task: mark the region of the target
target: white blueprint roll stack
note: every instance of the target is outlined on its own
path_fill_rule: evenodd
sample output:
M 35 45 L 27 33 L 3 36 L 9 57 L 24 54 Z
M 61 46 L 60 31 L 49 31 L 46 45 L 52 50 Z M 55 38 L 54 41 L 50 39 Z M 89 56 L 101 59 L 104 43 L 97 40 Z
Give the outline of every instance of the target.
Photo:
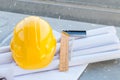
M 87 31 L 87 37 L 82 39 L 78 39 L 74 40 L 73 45 L 73 53 L 71 54 L 72 58 L 71 56 L 71 61 L 69 61 L 69 66 L 74 66 L 78 65 L 77 66 L 85 64 L 85 66 L 90 63 L 113 59 L 120 58 L 120 43 L 119 39 L 116 34 L 116 31 L 114 27 L 104 27 L 106 28 L 101 28 L 90 30 Z M 10 51 L 9 46 L 3 47 L 0 48 L 0 65 L 3 65 L 5 67 L 9 66 L 12 63 L 14 70 L 14 76 L 24 75 L 27 74 L 38 72 L 52 70 L 58 69 L 59 61 L 59 56 L 60 44 L 60 40 L 61 34 L 59 32 L 53 31 L 54 35 L 55 34 L 57 41 L 57 45 L 56 54 L 53 61 L 52 62 L 49 66 L 43 69 L 35 70 L 24 70 L 17 66 L 13 61 L 12 57 L 12 53 Z M 19 77 L 19 79 L 16 77 L 16 80 L 21 80 L 20 79 Z M 25 79 L 29 79 L 31 78 L 27 78 Z M 84 69 L 86 68 L 84 67 L 83 67 Z M 70 42 L 71 44 L 71 41 Z M 37 77 L 37 74 L 36 75 Z

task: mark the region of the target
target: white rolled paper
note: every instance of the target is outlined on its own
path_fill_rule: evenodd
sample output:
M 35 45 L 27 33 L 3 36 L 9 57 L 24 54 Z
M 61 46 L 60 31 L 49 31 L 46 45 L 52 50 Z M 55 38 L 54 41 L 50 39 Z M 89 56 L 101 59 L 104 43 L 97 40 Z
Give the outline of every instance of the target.
M 72 61 L 70 61 L 70 64 L 72 64 L 76 62 L 76 66 L 78 64 L 85 64 L 97 62 L 109 60 L 120 58 L 120 50 L 115 50 L 111 51 L 99 53 L 94 54 L 90 55 L 86 55 L 75 57 L 72 58 Z
M 116 34 L 116 31 L 115 27 L 111 26 L 107 27 L 99 28 L 95 29 L 87 30 L 87 36 L 94 36 L 103 34 L 110 33 Z
M 120 44 L 108 44 L 110 45 L 105 45 L 91 48 L 80 50 L 72 51 L 74 52 L 70 55 L 72 56 L 76 57 L 75 56 L 87 55 L 96 53 L 103 52 L 107 51 L 116 50 L 120 49 Z M 12 53 L 10 52 L 6 52 L 8 53 L 0 54 L 0 64 L 12 63 L 11 62 L 13 61 L 12 57 Z M 57 55 L 53 58 L 56 59 L 60 58 L 59 57 L 59 55 Z
M 88 55 L 92 54 L 90 55 L 95 54 L 104 52 L 116 50 L 120 50 L 120 43 L 118 44 L 113 44 L 100 46 L 92 48 L 81 50 L 76 51 L 72 53 L 72 56 L 80 56 Z
M 115 35 L 117 34 L 113 34 L 109 33 L 107 34 L 99 35 L 85 38 L 81 39 L 74 40 L 73 43 L 73 48 L 72 46 L 73 50 L 74 51 L 79 50 L 92 48 L 95 47 L 102 46 L 106 45 L 119 43 L 119 38 Z M 60 48 L 60 43 L 57 44 L 56 52 L 58 53 Z M 71 45 L 71 40 L 70 43 Z
M 7 78 L 5 79 L 1 79 L 4 80 L 13 80 L 13 70 L 10 66 L 8 67 L 1 67 L 0 65 L 0 77 Z
M 118 37 L 116 35 L 116 31 L 114 27 L 107 27 L 105 28 L 101 28 L 92 30 L 88 30 L 87 33 L 88 38 L 87 36 L 87 38 L 79 39 L 75 40 L 73 44 L 73 51 L 71 60 L 69 64 L 71 64 L 68 66 L 73 66 L 83 64 L 91 63 L 101 61 L 113 59 L 120 58 L 120 46 Z M 43 71 L 57 69 L 59 64 L 59 58 L 57 54 L 51 64 L 47 67 L 43 69 L 35 70 L 24 70 L 20 68 L 15 64 L 13 64 L 14 71 L 14 73 L 15 71 L 14 76 L 18 76 L 31 73 Z M 5 63 L 10 63 L 14 60 L 12 60 L 11 52 L 9 50 L 9 46 L 1 48 L 0 49 L 0 53 L 1 51 L 0 58 L 0 64 L 6 64 L 5 67 L 7 67 L 10 65 Z M 56 37 L 58 44 L 57 42 L 57 46 L 56 53 L 59 53 L 60 45 L 59 41 L 60 39 L 61 34 L 55 31 L 53 31 Z M 2 54 L 3 53 L 5 54 Z
M 0 53 L 10 52 L 10 47 L 8 46 L 3 46 L 5 47 L 0 47 Z
M 80 76 L 87 66 L 87 64 L 85 64 L 83 65 L 71 67 L 70 66 L 69 71 L 65 72 L 60 72 L 57 70 L 48 71 L 44 72 L 33 73 L 21 76 L 18 76 L 13 79 L 16 80 L 78 80 L 79 75 Z
M 113 59 L 118 58 L 120 57 L 120 49 L 119 48 L 120 48 L 120 44 L 112 44 L 112 45 L 104 46 L 102 47 L 102 46 L 97 48 L 93 48 L 91 50 L 90 49 L 88 51 L 86 50 L 86 51 L 77 51 L 72 54 L 73 57 L 72 57 L 72 61 L 74 61 L 74 62 L 70 62 L 71 64 L 70 66 L 79 65 L 79 64 L 85 64 L 83 62 L 85 62 L 85 63 L 89 63 L 90 62 L 90 63 L 94 61 L 93 59 L 90 59 L 90 55 L 92 56 L 94 56 L 94 57 L 91 57 L 92 58 L 98 57 L 98 58 L 95 59 L 95 62 L 97 62 L 97 61 L 101 61 L 102 59 L 105 60 L 107 56 L 107 60 L 110 60 L 111 58 Z M 33 72 L 46 71 L 47 70 L 57 69 L 58 67 L 59 60 L 57 56 L 53 61 L 47 68 L 41 69 L 40 70 L 33 70 L 31 71 L 31 70 L 24 70 L 20 68 L 14 64 L 14 67 L 13 67 L 15 71 L 14 72 L 15 72 L 15 75 L 18 76 L 18 75 L 24 75 L 24 74 L 33 73 Z M 106 48 L 106 50 L 110 51 L 109 50 L 114 50 L 109 52 L 101 52 L 101 51 L 104 51 L 104 49 Z M 106 56 L 104 56 L 104 58 L 99 58 L 99 55 L 101 57 L 102 55 L 106 55 Z M 117 56 L 113 56 L 113 58 L 112 58 L 112 55 L 114 55 L 117 54 Z M 92 52 L 97 52 L 97 53 L 92 53 Z M 88 56 L 88 58 L 84 56 Z M 81 61 L 79 61 L 79 57 Z M 93 60 L 90 62 L 90 60 Z M 78 60 L 80 63 L 78 63 Z M 84 61 L 81 63 L 81 61 Z M 76 64 L 73 64 L 73 63 L 76 63 Z M 118 48 L 119 50 L 117 50 Z M 82 54 L 81 52 L 83 52 Z M 7 59 L 6 57 L 5 59 Z M 81 58 L 83 59 L 81 60 Z M 92 50 L 94 50 L 92 51 Z M 84 55 L 84 54 L 86 54 Z M 111 54 L 113 54 L 111 55 Z M 76 58 L 78 58 L 76 59 Z M 84 59 L 84 58 L 86 58 Z M 89 61 L 87 62 L 87 61 Z M 94 51 L 95 50 L 95 51 Z M 87 51 L 87 52 L 86 51 Z M 89 52 L 90 51 L 90 52 Z M 99 51 L 100 51 L 100 52 Z M 99 52 L 99 53 L 98 53 Z M 90 53 L 91 53 L 91 54 Z M 8 54 L 7 55 L 8 55 Z M 110 58 L 109 57 L 110 57 Z M 105 58 L 105 59 L 104 58 Z M 99 60 L 100 59 L 100 60 Z M 8 60 L 9 61 L 9 60 Z M 75 61 L 74 61 L 75 60 Z M 86 61 L 86 62 L 85 61 Z
M 119 41 L 118 37 L 114 34 L 109 33 L 107 34 L 106 34 L 95 36 L 85 38 L 81 39 L 74 40 L 73 45 L 73 51 L 77 50 L 86 49 L 94 47 L 103 46 L 101 45 L 106 45 L 110 44 L 119 43 Z M 9 46 L 7 47 L 3 48 L 5 47 L 0 47 L 1 52 L 6 52 L 4 51 L 8 52 L 9 50 Z M 56 53 L 58 53 L 60 48 L 60 43 L 57 43 Z
M 73 44 L 73 51 L 71 61 L 69 62 L 69 66 L 74 66 L 78 65 L 91 63 L 100 61 L 109 60 L 113 59 L 120 58 L 120 43 L 118 37 L 116 35 L 116 31 L 114 27 L 105 27 L 107 28 L 103 28 L 95 29 L 90 31 L 90 29 L 87 33 L 88 38 L 87 36 L 87 38 L 79 39 L 75 40 Z M 24 70 L 19 67 L 14 63 L 13 64 L 14 72 L 14 76 L 18 76 L 22 75 L 27 74 L 38 72 L 49 70 L 58 69 L 59 61 L 58 56 L 57 54 L 51 64 L 47 67 L 42 69 L 36 70 Z M 8 49 L 0 49 L 4 51 L 1 52 L 5 52 L 4 54 L 0 54 L 0 64 L 9 63 L 9 61 L 12 62 L 11 52 L 8 52 Z M 57 49 L 56 53 L 59 53 L 60 45 L 59 41 L 60 37 L 60 34 L 56 32 L 53 32 L 58 35 L 55 35 L 57 39 L 58 43 L 57 44 Z M 11 64 L 6 64 L 5 67 L 7 67 Z
M 111 26 L 107 27 L 99 28 L 95 29 L 87 30 L 87 35 L 88 37 L 93 36 L 95 36 L 109 33 L 116 34 L 116 30 L 115 27 Z M 57 40 L 57 42 L 60 42 L 61 34 L 58 32 L 54 30 L 53 31 L 53 32 Z
M 8 53 L 0 54 L 0 65 L 3 64 L 11 63 L 13 61 L 12 57 L 11 52 L 6 52 Z
M 89 55 L 80 56 L 76 57 L 72 57 L 70 63 L 69 61 L 69 66 L 74 66 L 78 65 L 91 63 L 96 62 L 107 60 L 116 59 L 116 58 L 120 58 L 120 50 L 113 50 L 115 51 L 105 52 L 100 53 Z M 13 65 L 14 71 L 14 76 L 18 76 L 32 73 L 39 72 L 43 71 L 52 70 L 58 69 L 59 62 L 58 58 L 57 60 L 53 60 L 51 64 L 47 67 L 42 69 L 34 70 L 24 70 L 19 67 L 15 65 Z M 6 67 L 8 66 L 7 64 Z
M 110 27 L 99 28 L 90 30 L 87 31 L 87 35 L 88 37 L 93 36 L 101 35 L 109 33 L 115 34 L 116 36 L 116 31 L 115 27 L 110 26 Z M 60 45 L 59 43 L 61 36 L 62 35 L 58 32 L 54 30 L 53 31 L 53 32 L 57 40 L 58 44 L 56 45 L 59 45 L 57 49 L 57 51 L 59 51 L 59 47 Z M 0 53 L 4 52 L 8 52 L 9 51 L 9 46 L 7 46 L 8 48 L 6 48 L 2 47 L 4 48 L 0 47 Z M 93 37 L 93 39 L 97 39 L 95 38 Z M 107 37 L 106 35 L 105 37 Z M 10 35 L 11 35 L 11 34 L 10 33 Z M 114 38 L 114 37 L 113 36 L 113 38 Z M 9 39 L 10 39 L 10 38 L 9 37 Z M 87 37 L 87 39 L 88 39 L 88 38 Z
M 103 46 L 101 45 L 106 45 L 110 44 L 119 43 L 119 38 L 114 34 L 109 33 L 107 34 L 99 35 L 97 36 L 89 37 L 81 39 L 75 40 L 73 43 L 73 50 L 77 50 L 86 49 L 94 47 Z
M 73 46 L 73 51 L 79 51 L 77 50 L 82 51 L 79 53 L 89 54 L 84 52 L 88 51 L 91 52 L 92 54 L 92 52 L 96 53 L 98 50 L 98 52 L 108 50 L 106 49 L 111 50 L 112 50 L 116 48 L 117 50 L 119 47 L 119 45 L 115 45 L 112 47 L 111 48 L 110 44 L 118 44 L 119 42 L 119 41 L 118 37 L 114 34 L 113 34 L 107 33 L 109 34 L 106 34 L 95 36 L 90 37 L 82 39 L 78 39 L 74 41 Z M 2 56 L 2 59 L 1 57 L 0 59 L 1 59 L 0 64 L 4 64 L 10 62 L 11 62 L 12 58 L 11 59 L 11 54 L 7 54 L 9 53 L 5 54 L 3 54 L 1 55 L 0 53 L 0 57 Z M 60 44 L 59 42 L 57 45 L 57 49 L 56 53 L 58 53 L 55 55 L 59 54 Z M 91 51 L 94 50 L 95 50 L 95 46 L 97 48 L 96 51 Z M 105 47 L 104 49 L 105 44 L 107 47 L 108 48 Z M 98 48 L 98 47 L 102 47 L 103 48 Z M 110 46 L 107 46 L 108 45 Z
M 86 55 L 90 55 L 91 53 L 91 55 L 96 53 L 96 54 L 101 52 L 105 52 L 115 50 L 119 50 L 120 48 L 120 43 L 118 44 L 112 44 L 100 46 L 87 49 L 80 50 L 74 51 L 72 52 L 71 57 L 79 56 Z M 53 58 L 55 59 L 59 59 L 59 55 L 57 55 Z

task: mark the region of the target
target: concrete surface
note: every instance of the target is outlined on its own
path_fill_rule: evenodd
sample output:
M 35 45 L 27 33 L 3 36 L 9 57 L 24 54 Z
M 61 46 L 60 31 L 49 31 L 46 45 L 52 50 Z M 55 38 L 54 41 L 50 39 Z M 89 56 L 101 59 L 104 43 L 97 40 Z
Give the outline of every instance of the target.
M 0 0 L 0 10 L 4 11 L 8 11 L 20 13 L 25 14 L 29 14 L 41 16 L 46 16 L 55 18 L 59 18 L 60 17 L 62 19 L 74 20 L 84 22 L 96 23 L 101 24 L 111 25 L 120 26 L 119 22 L 120 22 L 120 5 L 120 1 L 118 0 L 74 0 L 76 1 L 72 0 Z
M 116 59 L 118 60 L 114 60 L 103 62 L 98 63 L 90 64 L 84 72 L 82 76 L 78 78 L 80 79 L 77 80 L 120 80 L 120 59 Z M 9 38 L 9 35 L 12 33 L 13 29 L 17 22 L 18 22 L 25 17 L 29 15 L 18 14 L 14 13 L 4 12 L 0 11 L 0 46 L 9 45 L 10 39 L 6 41 L 6 38 Z M 52 18 L 42 17 L 43 18 L 49 22 L 53 28 L 54 29 L 58 31 L 60 31 L 64 29 L 78 29 L 76 30 L 80 29 L 85 30 L 96 28 L 103 27 L 105 27 L 105 25 L 101 25 L 88 23 L 79 22 L 75 21 L 65 20 Z M 120 27 L 116 27 L 118 34 L 118 35 L 120 39 Z
M 53 1 L 58 2 L 69 3 L 76 4 L 85 5 L 94 6 L 106 8 L 114 8 L 119 9 L 120 7 L 120 0 L 46 0 L 49 1 Z M 43 1 L 44 1 L 45 0 L 43 0 Z

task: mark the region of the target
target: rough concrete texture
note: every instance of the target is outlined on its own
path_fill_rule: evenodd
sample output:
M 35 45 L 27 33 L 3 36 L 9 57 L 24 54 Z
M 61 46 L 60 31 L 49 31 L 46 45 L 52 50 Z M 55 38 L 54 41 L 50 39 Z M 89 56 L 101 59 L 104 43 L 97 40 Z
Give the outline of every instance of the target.
M 46 16 L 56 18 L 61 17 L 61 19 L 75 20 L 85 22 L 95 23 L 102 24 L 111 25 L 120 26 L 119 21 L 120 23 L 120 12 L 119 7 L 120 1 L 116 0 L 112 1 L 112 0 L 94 0 L 77 0 L 73 1 L 73 0 L 68 1 L 68 0 L 63 1 L 57 0 L 0 0 L 0 10 L 5 11 L 17 12 L 18 13 L 29 14 L 41 16 Z M 108 7 L 103 7 L 106 6 Z M 109 7 L 110 6 L 112 7 Z
M 118 60 L 114 60 L 103 62 L 91 64 L 87 67 L 86 71 L 84 71 L 83 75 L 81 77 L 80 76 L 78 80 L 120 80 L 120 59 L 116 59 Z M 18 14 L 14 13 L 4 12 L 0 11 L 0 46 L 6 45 L 10 45 L 9 44 L 10 39 L 8 40 L 5 39 L 10 37 L 7 37 L 12 33 L 14 26 L 22 19 L 27 16 L 29 15 Z M 58 19 L 45 17 L 41 17 L 44 19 L 48 21 L 53 28 L 54 29 L 58 31 L 60 31 L 64 29 L 73 29 L 82 30 L 80 29 L 85 30 L 92 29 L 94 28 L 105 27 L 105 25 L 100 25 L 96 24 L 86 23 L 74 21 L 67 20 L 63 20 L 59 18 Z M 118 27 L 116 27 L 116 28 L 120 39 L 120 28 Z M 5 42 L 2 42 L 3 41 Z
M 107 8 L 114 8 L 119 9 L 120 7 L 120 0 L 46 0 L 49 1 L 61 2 L 66 3 L 70 3 L 84 5 L 95 6 Z M 44 1 L 45 0 L 43 0 L 43 1 Z

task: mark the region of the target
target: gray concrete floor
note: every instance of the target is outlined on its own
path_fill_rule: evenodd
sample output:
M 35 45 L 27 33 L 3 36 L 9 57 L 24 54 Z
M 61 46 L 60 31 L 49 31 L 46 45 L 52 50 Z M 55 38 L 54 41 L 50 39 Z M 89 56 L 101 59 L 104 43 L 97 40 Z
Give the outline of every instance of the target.
M 118 80 L 120 80 L 120 75 L 119 77 L 120 71 L 120 60 L 118 59 L 116 60 L 114 60 L 102 62 L 98 63 L 90 64 L 84 72 L 82 76 L 78 78 L 80 79 L 78 80 L 115 80 L 113 79 Z M 0 11 L 0 46 L 9 45 L 9 41 L 10 41 L 9 36 L 12 32 L 14 27 L 16 24 L 18 22 L 25 17 L 29 15 L 27 15 L 19 14 L 6 12 Z M 105 25 L 101 25 L 97 24 L 86 23 L 74 21 L 67 20 L 63 20 L 59 18 L 56 19 L 54 18 L 41 17 L 44 19 L 48 21 L 53 28 L 54 29 L 58 31 L 60 31 L 64 29 L 76 29 L 85 30 L 97 28 L 101 27 L 105 27 Z M 120 39 L 120 27 L 116 27 L 118 34 L 118 35 Z M 9 40 L 6 40 L 7 37 Z

